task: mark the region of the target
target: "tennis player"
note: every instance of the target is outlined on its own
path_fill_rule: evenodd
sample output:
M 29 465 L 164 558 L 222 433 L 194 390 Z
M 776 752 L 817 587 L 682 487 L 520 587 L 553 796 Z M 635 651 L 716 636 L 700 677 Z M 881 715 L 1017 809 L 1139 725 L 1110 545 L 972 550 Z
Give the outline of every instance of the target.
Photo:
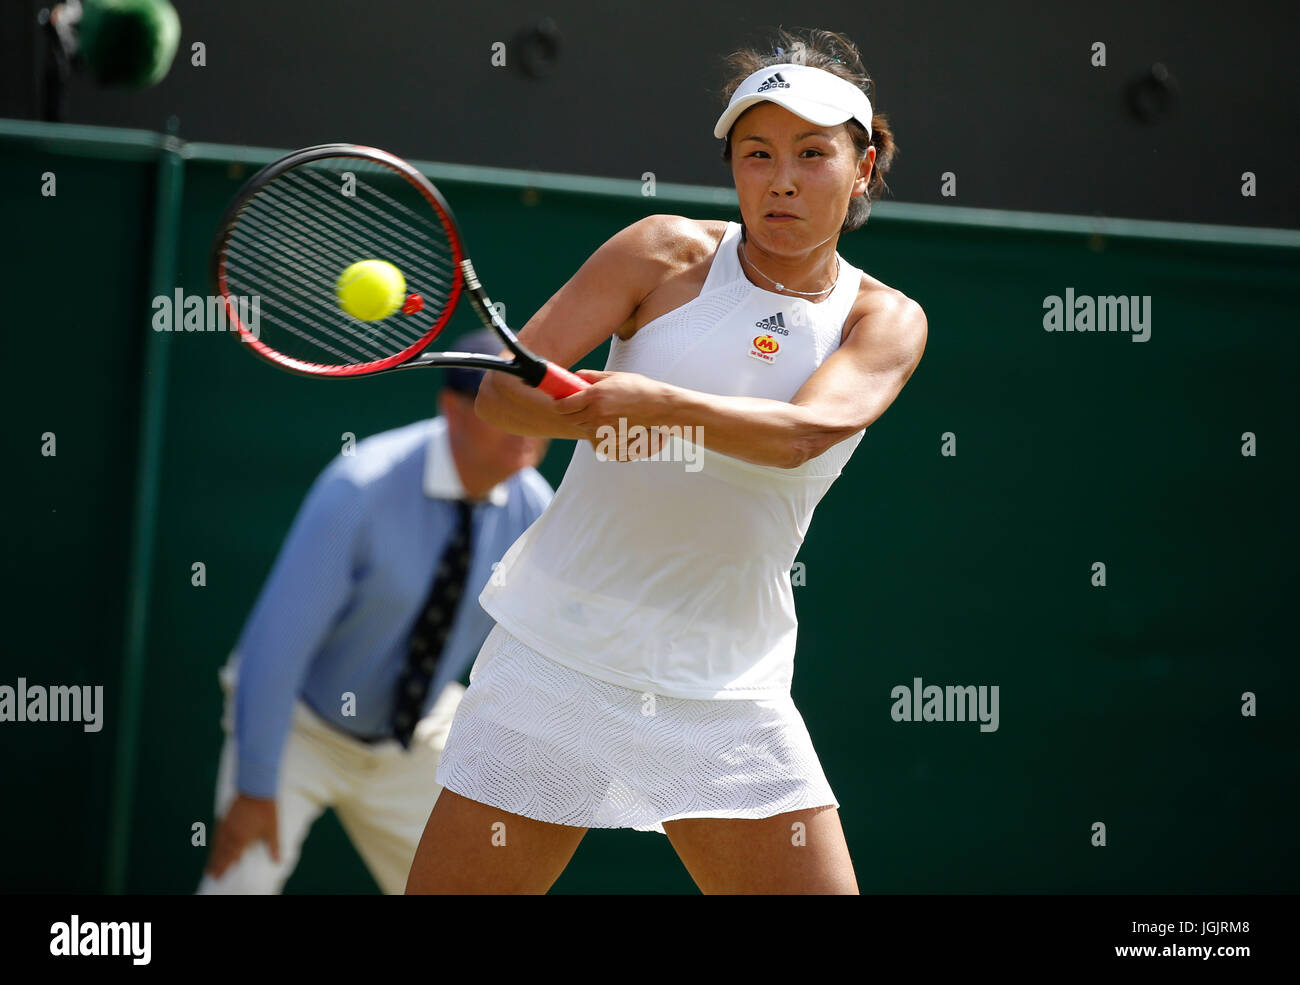
M 846 262 L 836 253 L 840 235 L 861 227 L 895 149 L 886 119 L 871 110 L 869 80 L 854 44 L 838 33 L 780 33 L 773 54 L 746 49 L 732 55 L 727 107 L 715 124 L 739 197 L 741 223 L 658 215 L 638 221 L 606 242 L 522 330 L 522 342 L 563 366 L 571 366 L 613 333 L 607 370 L 580 372 L 594 386 L 557 402 L 497 373 L 482 385 L 475 408 L 485 420 L 518 434 L 579 439 L 564 479 L 547 511 L 505 552 L 501 583 L 487 585 L 479 600 L 496 623 L 478 656 L 438 768 L 439 795 L 414 859 L 406 892 L 546 892 L 591 826 L 663 831 L 702 892 L 855 893 L 859 890 L 831 788 L 790 694 L 797 625 L 789 573 L 814 511 L 868 427 L 890 406 L 920 361 L 927 336 L 926 318 L 917 303 Z M 702 468 L 684 467 L 690 448 L 670 431 L 655 456 L 599 453 L 604 438 L 639 427 L 691 427 Z

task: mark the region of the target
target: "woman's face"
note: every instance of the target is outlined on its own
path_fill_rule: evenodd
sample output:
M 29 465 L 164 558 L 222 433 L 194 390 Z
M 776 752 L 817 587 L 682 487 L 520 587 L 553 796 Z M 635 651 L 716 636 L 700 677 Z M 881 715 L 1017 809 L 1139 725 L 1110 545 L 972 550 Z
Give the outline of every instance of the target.
M 762 102 L 743 113 L 732 128 L 732 169 L 743 219 L 750 238 L 770 254 L 796 257 L 832 239 L 840 231 L 850 197 L 865 194 L 875 155 L 872 147 L 860 163 L 847 125 L 820 127 L 772 102 Z M 793 218 L 778 218 L 773 212 L 785 212 Z

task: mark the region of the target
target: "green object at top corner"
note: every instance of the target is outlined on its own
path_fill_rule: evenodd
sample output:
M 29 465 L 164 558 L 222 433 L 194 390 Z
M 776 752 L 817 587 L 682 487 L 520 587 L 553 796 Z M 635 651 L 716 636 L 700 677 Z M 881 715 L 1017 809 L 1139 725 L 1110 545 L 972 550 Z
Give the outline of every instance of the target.
M 79 30 L 79 51 L 93 77 L 101 84 L 143 87 L 156 84 L 167 74 L 177 50 L 180 34 L 180 22 L 175 8 L 166 0 L 85 0 Z

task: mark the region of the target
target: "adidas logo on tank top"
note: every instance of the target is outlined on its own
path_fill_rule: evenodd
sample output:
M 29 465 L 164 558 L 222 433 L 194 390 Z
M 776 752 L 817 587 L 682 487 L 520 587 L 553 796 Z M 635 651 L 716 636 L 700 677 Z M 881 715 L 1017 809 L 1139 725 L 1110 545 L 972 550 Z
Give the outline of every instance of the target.
M 761 332 L 752 339 L 749 353 L 751 357 L 767 363 L 774 363 L 781 346 L 775 335 L 789 336 L 789 331 L 785 328 L 783 313 L 779 313 L 760 320 L 754 324 Z

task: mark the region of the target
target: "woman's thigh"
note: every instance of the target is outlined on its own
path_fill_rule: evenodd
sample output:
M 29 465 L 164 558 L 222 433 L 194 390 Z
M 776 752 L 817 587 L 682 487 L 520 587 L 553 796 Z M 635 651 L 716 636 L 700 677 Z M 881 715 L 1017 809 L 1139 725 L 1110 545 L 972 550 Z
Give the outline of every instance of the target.
M 444 788 L 433 807 L 416 852 L 406 886 L 406 893 L 546 893 L 566 867 L 587 829 L 541 822 L 473 801 Z
M 682 863 L 703 893 L 804 893 L 855 894 L 859 891 L 836 807 L 827 806 L 784 813 L 761 819 L 692 818 L 663 822 L 663 827 Z

